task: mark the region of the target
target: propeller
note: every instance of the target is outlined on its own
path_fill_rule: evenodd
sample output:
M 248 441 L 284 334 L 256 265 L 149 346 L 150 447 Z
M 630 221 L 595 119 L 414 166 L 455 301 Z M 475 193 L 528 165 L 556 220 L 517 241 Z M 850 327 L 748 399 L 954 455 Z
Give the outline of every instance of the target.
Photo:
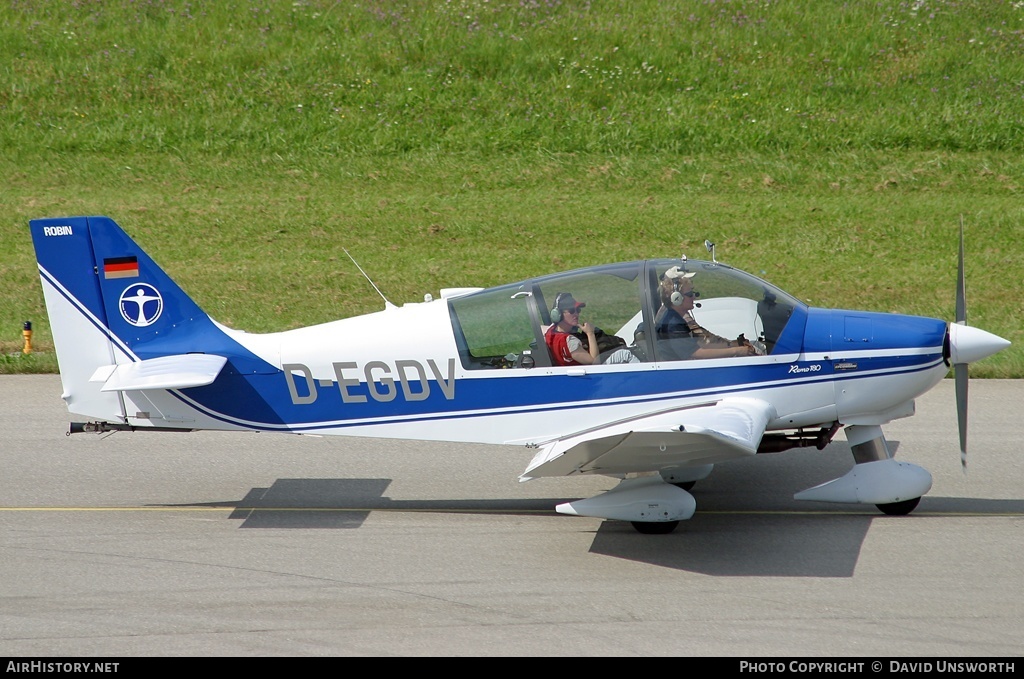
M 954 378 L 958 425 L 962 469 L 966 475 L 967 463 L 967 421 L 969 376 L 967 363 L 954 363 Z M 960 234 L 955 314 L 955 323 L 962 326 L 966 326 L 966 305 L 964 259 L 964 240 L 963 219 L 961 215 L 960 226 Z
M 964 250 L 963 219 L 961 215 L 958 272 L 956 297 L 955 322 L 949 325 L 945 358 L 953 365 L 962 470 L 966 473 L 967 465 L 967 432 L 969 363 L 985 358 L 1009 346 L 1010 342 L 996 335 L 967 325 L 964 265 Z

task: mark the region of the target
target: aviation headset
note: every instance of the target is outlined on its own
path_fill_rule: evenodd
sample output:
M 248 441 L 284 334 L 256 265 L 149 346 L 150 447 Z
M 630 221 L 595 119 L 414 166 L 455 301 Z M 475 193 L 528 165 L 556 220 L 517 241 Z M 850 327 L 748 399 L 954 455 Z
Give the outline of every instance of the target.
M 673 306 L 678 306 L 682 304 L 683 300 L 683 294 L 680 290 L 681 285 L 683 280 L 689 280 L 693 275 L 681 275 L 668 279 L 672 281 L 673 290 L 670 296 L 670 301 Z M 695 298 L 699 297 L 699 293 L 691 290 L 694 294 L 690 295 Z
M 682 279 L 673 279 L 673 291 L 670 297 L 671 304 L 674 306 L 678 306 L 682 304 L 683 300 L 683 296 L 679 289 L 679 281 Z
M 552 323 L 559 323 L 562 319 L 562 313 L 569 308 L 562 309 L 561 304 L 566 298 L 570 299 L 574 299 L 570 293 L 565 292 L 561 292 L 556 295 L 555 305 L 550 311 L 550 318 Z

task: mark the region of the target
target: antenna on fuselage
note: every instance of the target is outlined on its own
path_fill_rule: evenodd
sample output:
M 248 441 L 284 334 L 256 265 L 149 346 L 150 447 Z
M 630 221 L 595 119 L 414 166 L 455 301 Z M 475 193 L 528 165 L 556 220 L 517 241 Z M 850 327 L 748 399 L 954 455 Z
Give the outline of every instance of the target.
M 350 258 L 353 263 L 374 289 L 381 297 L 385 303 L 385 308 L 396 308 L 383 294 L 354 258 L 345 248 L 342 248 L 346 255 Z

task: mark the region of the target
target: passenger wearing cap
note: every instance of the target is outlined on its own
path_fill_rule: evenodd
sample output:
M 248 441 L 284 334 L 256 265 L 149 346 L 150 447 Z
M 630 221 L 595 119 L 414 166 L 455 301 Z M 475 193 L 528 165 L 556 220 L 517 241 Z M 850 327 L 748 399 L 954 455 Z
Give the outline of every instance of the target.
M 678 360 L 719 358 L 758 355 L 757 349 L 748 342 L 739 339 L 731 341 L 709 332 L 695 321 L 691 312 L 700 293 L 694 290 L 692 280 L 697 272 L 685 272 L 674 266 L 663 275 L 659 290 L 662 306 L 656 317 L 655 334 L 658 343 L 659 357 Z
M 635 362 L 639 360 L 627 349 L 618 349 L 610 353 L 602 360 L 598 338 L 598 329 L 589 322 L 579 324 L 580 310 L 587 305 L 582 302 L 577 302 L 570 293 L 562 292 L 557 295 L 554 307 L 551 311 L 552 324 L 545 334 L 545 342 L 549 348 L 556 365 L 563 366 Z

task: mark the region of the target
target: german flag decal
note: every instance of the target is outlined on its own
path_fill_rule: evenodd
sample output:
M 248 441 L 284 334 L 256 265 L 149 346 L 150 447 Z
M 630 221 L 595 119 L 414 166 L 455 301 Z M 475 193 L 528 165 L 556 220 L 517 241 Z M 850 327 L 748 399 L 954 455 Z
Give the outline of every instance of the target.
M 139 277 L 139 269 L 136 255 L 126 257 L 104 258 L 104 278 L 109 279 Z

